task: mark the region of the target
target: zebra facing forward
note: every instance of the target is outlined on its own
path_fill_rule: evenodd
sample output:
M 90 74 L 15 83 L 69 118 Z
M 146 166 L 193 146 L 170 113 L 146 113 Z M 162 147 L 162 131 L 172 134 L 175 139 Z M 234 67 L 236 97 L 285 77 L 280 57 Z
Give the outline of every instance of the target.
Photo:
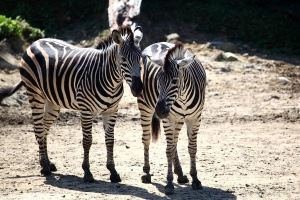
M 107 151 L 107 162 L 106 167 L 111 173 L 110 178 L 111 182 L 121 182 L 120 177 L 116 170 L 113 157 L 114 135 L 114 128 L 117 115 L 117 106 L 123 94 L 123 78 L 128 83 L 134 96 L 140 95 L 143 87 L 140 77 L 140 64 L 142 57 L 141 51 L 138 46 L 143 34 L 141 27 L 136 27 L 133 33 L 129 26 L 125 26 L 113 31 L 109 37 L 98 45 L 97 49 L 87 48 L 79 48 L 57 39 L 42 39 L 35 42 L 24 52 L 21 61 L 20 72 L 22 81 L 13 87 L 0 90 L 0 99 L 13 93 L 23 85 L 25 85 L 32 112 L 35 136 L 39 146 L 39 151 L 41 170 L 41 174 L 46 175 L 51 174 L 51 171 L 56 171 L 56 167 L 49 159 L 47 151 L 47 135 L 50 127 L 59 114 L 60 108 L 74 109 L 81 111 L 81 121 L 83 136 L 83 141 L 84 157 L 82 165 L 84 172 L 84 180 L 90 182 L 94 181 L 93 175 L 90 171 L 89 152 L 92 142 L 92 119 L 96 113 L 101 113 L 103 117 L 103 125 L 105 133 L 105 140 Z
M 184 49 L 183 44 L 179 43 L 176 45 L 164 42 L 151 45 L 143 51 L 143 60 L 144 68 L 142 69 L 144 88 L 141 95 L 138 98 L 138 105 L 141 116 L 141 124 L 143 131 L 142 139 L 144 146 L 144 163 L 143 170 L 145 174 L 142 177 L 142 182 L 147 183 L 151 182 L 149 159 L 150 132 L 152 128 L 152 134 L 153 140 L 157 140 L 159 129 L 159 118 L 163 120 L 163 125 L 166 137 L 167 144 L 166 151 L 168 165 L 167 184 L 165 187 L 165 193 L 170 194 L 174 193 L 173 177 L 172 168 L 172 162 L 174 165 L 174 173 L 178 175 L 178 183 L 186 183 L 190 180 L 183 174 L 177 151 L 178 135 L 185 121 L 187 127 L 187 131 L 189 142 L 188 147 L 188 151 L 190 155 L 190 174 L 192 178 L 192 189 L 197 190 L 203 189 L 201 183 L 197 177 L 196 163 L 197 141 L 197 135 L 200 125 L 200 119 L 204 104 L 205 97 L 206 75 L 205 71 L 199 60 L 188 51 Z

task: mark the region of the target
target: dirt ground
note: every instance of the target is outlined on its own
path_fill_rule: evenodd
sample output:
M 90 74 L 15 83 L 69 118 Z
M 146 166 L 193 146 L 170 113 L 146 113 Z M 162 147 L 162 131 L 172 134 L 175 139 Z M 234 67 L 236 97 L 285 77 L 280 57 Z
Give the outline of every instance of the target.
M 281 58 L 272 58 L 268 55 L 235 54 L 240 61 L 227 62 L 223 61 L 218 62 L 210 60 L 219 50 L 203 48 L 204 44 L 185 44 L 195 53 L 205 66 L 208 78 L 205 108 L 202 116 L 202 124 L 198 137 L 198 145 L 197 162 L 198 176 L 204 188 L 202 191 L 193 191 L 190 183 L 181 185 L 175 181 L 175 194 L 166 196 L 163 191 L 166 183 L 167 163 L 165 152 L 166 143 L 163 132 L 158 142 L 150 144 L 150 153 L 151 171 L 153 175 L 151 184 L 143 184 L 141 180 L 143 161 L 142 133 L 136 100 L 131 94 L 127 85 L 125 93 L 119 106 L 119 116 L 115 129 L 115 158 L 116 168 L 122 179 L 122 183 L 109 183 L 109 172 L 106 168 L 106 150 L 104 140 L 104 132 L 102 127 L 101 114 L 95 118 L 93 126 L 93 143 L 90 155 L 91 171 L 96 179 L 96 183 L 85 183 L 82 178 L 83 172 L 81 165 L 83 157 L 83 150 L 81 142 L 82 136 L 78 111 L 62 110 L 58 119 L 52 127 L 48 146 L 50 158 L 56 165 L 58 171 L 47 177 L 41 176 L 38 160 L 38 147 L 34 136 L 30 110 L 24 88 L 12 96 L 4 100 L 0 110 L 0 199 L 163 199 L 300 199 L 300 137 L 299 133 L 300 109 L 300 62 Z M 183 169 L 191 181 L 189 174 L 189 156 L 187 148 L 188 144 L 185 125 L 179 138 L 178 150 Z M 0 71 L 0 86 L 11 85 L 20 80 L 18 71 Z

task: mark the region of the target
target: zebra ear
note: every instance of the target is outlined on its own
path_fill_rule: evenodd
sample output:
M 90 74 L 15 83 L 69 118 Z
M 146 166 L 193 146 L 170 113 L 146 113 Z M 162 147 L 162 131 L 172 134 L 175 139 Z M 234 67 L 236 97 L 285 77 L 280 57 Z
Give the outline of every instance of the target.
M 149 60 L 154 63 L 160 66 L 163 66 L 164 64 L 163 60 L 159 58 L 155 57 L 148 56 Z
M 116 30 L 113 30 L 112 33 L 112 38 L 115 43 L 119 45 L 121 45 L 123 42 L 124 41 L 122 37 L 121 38 L 121 34 Z
M 195 57 L 195 55 L 191 56 L 188 56 L 180 60 L 177 60 L 177 64 L 179 65 L 179 68 L 183 68 L 186 67 L 194 61 Z
M 134 39 L 135 45 L 139 46 L 139 44 L 143 37 L 143 31 L 141 27 L 139 26 L 137 26 L 134 30 Z

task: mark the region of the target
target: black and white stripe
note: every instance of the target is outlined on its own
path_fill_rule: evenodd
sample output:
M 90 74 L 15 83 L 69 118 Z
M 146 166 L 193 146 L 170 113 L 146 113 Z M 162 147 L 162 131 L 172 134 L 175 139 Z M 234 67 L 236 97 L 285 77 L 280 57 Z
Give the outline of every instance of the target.
M 39 146 L 40 164 L 42 167 L 41 173 L 45 175 L 51 174 L 51 171 L 56 171 L 55 165 L 50 162 L 47 151 L 47 134 L 53 122 L 57 117 L 61 108 L 73 109 L 81 111 L 81 119 L 83 135 L 83 141 L 84 157 L 82 165 L 84 172 L 84 180 L 93 182 L 94 178 L 90 171 L 89 156 L 89 152 L 92 142 L 92 119 L 96 113 L 101 113 L 103 117 L 103 125 L 105 132 L 105 139 L 107 150 L 107 167 L 111 173 L 110 181 L 115 182 L 120 182 L 121 180 L 116 170 L 113 157 L 114 135 L 114 128 L 117 116 L 117 106 L 123 94 L 123 80 L 125 79 L 129 85 L 134 96 L 138 96 L 141 92 L 143 87 L 140 77 L 140 66 L 142 55 L 138 44 L 142 38 L 142 29 L 138 26 L 133 33 L 130 27 L 120 27 L 119 30 L 114 30 L 110 36 L 98 45 L 96 49 L 90 48 L 79 48 L 57 39 L 42 39 L 35 42 L 24 52 L 21 61 L 20 71 L 22 82 L 10 90 L 15 91 L 21 84 L 25 85 L 32 110 L 35 136 Z
M 189 140 L 188 149 L 190 156 L 190 174 L 193 180 L 192 185 L 193 189 L 197 190 L 202 188 L 201 182 L 197 178 L 196 162 L 197 142 L 197 135 L 200 125 L 200 119 L 204 104 L 205 98 L 206 74 L 204 69 L 199 60 L 192 54 L 188 50 L 184 49 L 183 44 L 179 43 L 175 45 L 163 42 L 151 45 L 143 51 L 143 62 L 144 66 L 142 70 L 144 87 L 141 96 L 138 97 L 138 104 L 141 115 L 141 123 L 143 131 L 143 135 L 142 139 L 144 146 L 144 165 L 143 170 L 145 174 L 142 178 L 142 182 L 151 182 L 149 158 L 149 148 L 151 135 L 150 133 L 152 129 L 152 136 L 155 140 L 159 131 L 159 123 L 158 118 L 162 119 L 167 142 L 166 152 L 168 163 L 167 184 L 164 191 L 168 194 L 174 193 L 172 163 L 174 164 L 174 171 L 178 176 L 178 183 L 184 183 L 188 182 L 188 178 L 183 173 L 179 160 L 177 150 L 178 135 L 184 123 L 187 125 L 187 132 Z

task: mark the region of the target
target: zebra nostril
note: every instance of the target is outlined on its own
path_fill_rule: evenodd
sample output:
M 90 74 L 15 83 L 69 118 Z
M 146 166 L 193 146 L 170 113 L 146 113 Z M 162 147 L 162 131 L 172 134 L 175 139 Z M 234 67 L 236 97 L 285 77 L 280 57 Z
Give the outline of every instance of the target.
M 159 101 L 156 106 L 155 111 L 157 115 L 160 119 L 165 118 L 168 116 L 169 110 L 166 105 L 166 101 L 164 100 L 160 101 Z

